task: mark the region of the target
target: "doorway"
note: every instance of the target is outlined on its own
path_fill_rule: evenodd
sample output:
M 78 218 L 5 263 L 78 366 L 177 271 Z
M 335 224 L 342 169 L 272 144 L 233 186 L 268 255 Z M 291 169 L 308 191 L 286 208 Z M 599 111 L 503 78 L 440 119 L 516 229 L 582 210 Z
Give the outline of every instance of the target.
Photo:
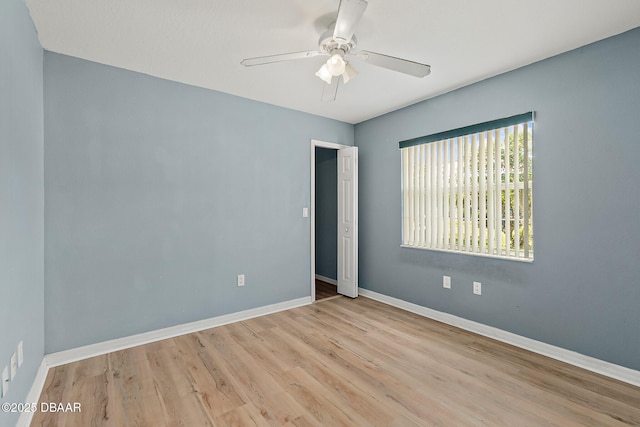
M 336 287 L 337 293 L 354 298 L 358 295 L 358 224 L 357 148 L 323 141 L 311 140 L 311 294 L 313 302 L 326 294 L 326 286 L 319 282 L 316 290 L 316 279 Z
M 315 268 L 316 300 L 324 299 L 337 295 L 337 262 L 338 258 L 337 251 L 337 222 L 338 218 L 337 201 L 337 156 L 338 150 L 321 147 L 315 147 L 316 158 L 315 163 L 315 174 L 316 178 L 315 185 L 315 233 L 316 237 L 315 244 Z

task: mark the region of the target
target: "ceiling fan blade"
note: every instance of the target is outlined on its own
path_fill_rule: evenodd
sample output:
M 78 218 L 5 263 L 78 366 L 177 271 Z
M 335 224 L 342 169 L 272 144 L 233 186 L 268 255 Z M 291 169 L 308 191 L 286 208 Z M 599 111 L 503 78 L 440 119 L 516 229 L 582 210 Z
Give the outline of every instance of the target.
M 333 37 L 337 42 L 345 44 L 350 42 L 356 27 L 362 16 L 368 4 L 366 0 L 341 0 L 340 3 L 336 22 Z
M 431 68 L 429 65 L 419 63 L 374 52 L 362 51 L 355 55 L 360 59 L 370 64 L 395 71 L 421 78 L 430 74 Z
M 331 84 L 322 83 L 322 92 L 321 101 L 326 103 L 327 102 L 331 102 L 335 101 L 337 95 L 338 87 L 340 83 L 340 76 L 338 76 L 333 78 Z
M 248 58 L 241 61 L 241 64 L 247 67 L 291 60 L 307 58 L 313 57 L 327 54 L 319 51 L 305 51 L 303 52 L 299 52 L 289 53 L 267 56 L 258 57 L 252 58 Z

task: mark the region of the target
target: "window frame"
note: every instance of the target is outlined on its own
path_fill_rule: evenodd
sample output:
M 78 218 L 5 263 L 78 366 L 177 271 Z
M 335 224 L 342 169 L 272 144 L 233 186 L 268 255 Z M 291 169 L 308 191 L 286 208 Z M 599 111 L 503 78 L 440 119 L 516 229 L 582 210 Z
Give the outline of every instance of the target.
M 522 114 L 485 122 L 407 140 L 399 142 L 401 170 L 401 247 L 501 259 L 522 262 L 533 262 L 533 132 L 535 120 L 534 111 Z M 526 137 L 525 144 L 518 148 L 518 159 L 521 154 L 525 161 L 519 166 L 514 160 L 504 176 L 508 181 L 493 181 L 493 188 L 488 183 L 489 170 L 482 168 L 494 156 L 485 151 L 483 160 L 476 157 L 467 170 L 467 158 L 460 169 L 451 166 L 458 164 L 457 147 L 468 143 L 467 138 L 471 138 L 469 145 L 465 145 L 464 151 L 480 142 L 480 133 L 484 139 L 482 144 L 488 144 L 488 130 L 494 135 L 500 135 L 500 141 L 492 141 L 492 148 L 503 150 L 505 146 L 509 148 L 507 156 L 514 156 L 514 148 L 510 147 L 509 133 L 504 136 L 500 133 L 507 128 L 522 125 L 523 133 Z M 473 203 L 474 196 L 489 198 L 490 192 L 494 201 L 496 197 L 502 197 L 501 209 L 507 208 L 511 213 L 516 204 L 515 199 L 511 200 L 511 192 L 515 190 L 523 192 L 522 214 L 516 217 L 510 216 L 507 222 L 517 224 L 517 232 L 512 236 L 510 230 L 514 229 L 496 228 L 506 220 L 502 210 L 498 216 L 493 208 L 493 235 L 477 234 L 477 229 L 469 232 L 470 228 L 482 223 L 482 217 L 488 224 L 491 220 L 489 213 L 485 210 L 481 216 L 476 205 L 486 208 L 488 202 Z M 427 157 L 416 160 L 420 170 L 415 169 L 414 165 L 409 165 L 413 181 L 420 174 L 425 173 L 425 182 L 419 182 L 417 190 L 412 185 L 411 190 L 405 190 L 405 180 L 409 179 L 405 174 L 405 162 L 414 160 L 405 160 L 405 154 L 409 156 L 409 150 L 403 149 L 424 145 L 424 150 L 434 152 L 436 156 L 442 156 L 442 162 L 437 164 L 439 170 L 433 173 L 443 178 L 441 195 L 430 196 L 431 192 L 440 188 L 432 184 L 427 184 L 430 166 L 427 162 Z M 425 208 L 424 212 L 420 210 L 421 217 L 416 220 L 418 210 L 405 216 L 407 202 L 415 209 L 415 203 L 422 198 L 433 197 L 439 201 L 442 195 L 444 205 L 455 205 L 458 213 L 454 214 L 445 207 L 434 216 Z M 434 243 L 432 238 L 415 240 L 415 234 L 409 237 L 405 236 L 405 232 L 410 229 L 412 233 L 421 233 L 415 229 L 420 227 L 427 236 L 431 233 L 435 223 L 444 224 L 449 232 L 444 232 L 445 247 L 438 241 Z M 469 193 L 468 186 L 461 190 L 451 190 L 455 187 L 461 186 L 463 181 L 473 183 L 475 178 L 474 191 L 479 187 L 485 192 Z M 470 215 L 468 211 L 461 217 L 459 205 L 464 200 L 466 205 L 472 205 L 474 214 Z M 444 150 L 441 154 L 437 145 L 432 149 L 430 143 L 441 144 L 441 150 L 448 149 L 449 158 Z M 470 249 L 467 233 L 472 233 L 472 239 L 476 239 Z M 526 241 L 521 248 L 520 227 L 525 231 L 522 236 Z M 407 227 L 405 223 L 407 218 L 414 218 L 413 224 Z M 462 229 L 467 243 L 463 244 L 459 233 Z M 510 246 L 511 238 L 518 240 L 518 245 Z M 496 159 L 497 163 L 504 173 L 504 164 Z M 421 195 L 408 194 L 409 191 L 421 191 Z M 505 230 L 509 230 L 507 235 L 509 240 L 505 246 Z M 510 178 L 519 177 L 517 181 L 509 181 L 509 176 L 514 173 Z M 464 218 L 464 226 L 460 226 L 459 217 Z M 509 203 L 503 203 L 507 194 L 509 194 Z M 425 151 L 420 151 L 419 157 L 424 157 Z M 492 240 L 493 248 L 487 243 L 488 239 Z M 500 172 L 492 166 L 497 177 Z M 485 234 L 489 225 L 483 226 Z M 467 173 L 475 174 L 472 179 Z M 413 156 L 419 155 L 412 151 Z M 510 182 L 513 188 L 509 189 Z M 500 148 L 495 147 L 500 144 Z

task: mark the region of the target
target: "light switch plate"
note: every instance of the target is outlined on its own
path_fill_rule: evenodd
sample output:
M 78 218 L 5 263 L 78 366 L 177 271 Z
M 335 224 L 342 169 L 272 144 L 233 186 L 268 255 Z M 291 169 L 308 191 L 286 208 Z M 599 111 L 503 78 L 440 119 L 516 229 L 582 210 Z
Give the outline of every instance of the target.
M 309 210 L 306 206 L 304 209 L 303 207 L 303 217 L 306 218 L 309 216 Z

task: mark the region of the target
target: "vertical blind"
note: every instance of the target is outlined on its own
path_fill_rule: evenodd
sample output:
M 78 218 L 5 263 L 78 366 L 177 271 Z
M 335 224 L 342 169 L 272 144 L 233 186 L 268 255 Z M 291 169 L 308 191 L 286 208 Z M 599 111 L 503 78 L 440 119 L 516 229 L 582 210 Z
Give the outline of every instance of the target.
M 532 174 L 533 112 L 401 142 L 400 146 L 402 159 L 403 246 L 450 251 L 533 261 Z

